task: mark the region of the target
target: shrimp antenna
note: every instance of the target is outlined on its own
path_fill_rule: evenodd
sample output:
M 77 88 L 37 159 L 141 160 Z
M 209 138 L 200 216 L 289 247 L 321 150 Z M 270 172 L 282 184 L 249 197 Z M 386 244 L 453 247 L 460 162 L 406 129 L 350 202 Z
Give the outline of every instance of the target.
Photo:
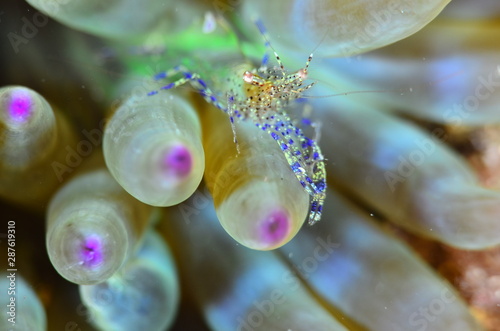
M 380 93 L 393 92 L 397 92 L 397 90 L 365 90 L 363 91 L 356 91 L 342 92 L 334 94 L 318 96 L 304 95 L 302 95 L 302 97 L 310 99 L 315 99 L 332 97 L 341 96 L 345 96 L 353 94 L 372 93 Z
M 286 73 L 286 72 L 283 64 L 278 54 L 272 45 L 271 45 L 269 37 L 266 29 L 261 19 L 260 18 L 255 20 L 254 21 L 254 22 L 258 28 L 261 34 L 265 41 L 265 46 L 270 48 L 273 52 L 283 75 L 284 77 Z M 267 64 L 268 57 L 266 53 L 263 59 L 261 65 L 264 66 Z
M 302 95 L 302 97 L 311 99 L 315 99 L 332 97 L 341 96 L 345 96 L 353 94 L 372 93 L 393 93 L 414 92 L 421 88 L 424 89 L 428 88 L 452 78 L 456 77 L 464 73 L 464 70 L 458 70 L 435 80 L 430 81 L 422 83 L 412 87 L 412 86 L 404 88 L 394 89 L 368 90 L 357 91 L 341 92 L 333 94 L 320 96 Z M 316 81 L 331 87 L 332 88 L 336 88 L 331 84 L 324 81 L 315 79 Z

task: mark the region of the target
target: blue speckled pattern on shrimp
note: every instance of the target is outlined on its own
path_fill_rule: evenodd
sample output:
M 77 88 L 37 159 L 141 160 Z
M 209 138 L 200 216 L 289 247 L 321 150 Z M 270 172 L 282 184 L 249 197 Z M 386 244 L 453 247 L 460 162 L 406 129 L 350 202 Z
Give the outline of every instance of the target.
M 287 72 L 278 54 L 274 51 L 278 66 L 268 66 L 268 57 L 264 56 L 261 66 L 256 69 L 249 65 L 240 67 L 242 75 L 236 78 L 234 73 L 225 80 L 235 83 L 225 91 L 212 91 L 200 74 L 192 72 L 184 66 L 177 66 L 154 76 L 156 80 L 179 77 L 176 81 L 164 85 L 160 90 L 169 90 L 188 83 L 203 96 L 206 101 L 228 114 L 233 129 L 235 142 L 237 143 L 234 122 L 248 120 L 252 122 L 259 128 L 267 132 L 279 145 L 290 167 L 297 179 L 311 197 L 311 201 L 308 222 L 311 225 L 320 220 L 326 189 L 326 172 L 324 162 L 324 157 L 316 141 L 307 137 L 300 128 L 292 120 L 288 112 L 293 102 L 301 98 L 304 92 L 312 87 L 315 83 L 305 84 L 308 73 L 308 68 L 313 56 L 309 55 L 305 67 L 291 73 Z M 256 24 L 266 41 L 266 45 L 272 49 L 263 24 L 258 20 Z M 147 95 L 156 95 L 160 91 L 152 91 Z

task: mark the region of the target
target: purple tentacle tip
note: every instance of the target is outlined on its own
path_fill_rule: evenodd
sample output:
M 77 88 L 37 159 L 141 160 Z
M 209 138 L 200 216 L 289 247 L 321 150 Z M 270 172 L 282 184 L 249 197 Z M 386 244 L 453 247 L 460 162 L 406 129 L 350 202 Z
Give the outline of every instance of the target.
M 84 265 L 88 267 L 95 267 L 100 265 L 103 261 L 102 243 L 101 238 L 95 235 L 91 235 L 85 239 L 82 245 L 81 255 L 81 259 Z
M 288 214 L 282 210 L 275 210 L 267 215 L 267 216 L 260 224 L 260 236 L 264 242 L 273 245 L 278 243 L 282 241 L 288 234 L 290 229 L 289 218 Z
M 10 102 L 8 106 L 8 114 L 13 121 L 20 123 L 26 122 L 29 118 L 31 116 L 32 112 L 33 101 L 31 97 L 27 92 L 23 91 L 13 91 L 11 97 Z
M 174 175 L 176 177 L 184 177 L 190 173 L 193 165 L 191 153 L 185 146 L 181 145 L 177 145 L 168 149 L 165 153 L 162 160 L 162 168 L 166 173 Z

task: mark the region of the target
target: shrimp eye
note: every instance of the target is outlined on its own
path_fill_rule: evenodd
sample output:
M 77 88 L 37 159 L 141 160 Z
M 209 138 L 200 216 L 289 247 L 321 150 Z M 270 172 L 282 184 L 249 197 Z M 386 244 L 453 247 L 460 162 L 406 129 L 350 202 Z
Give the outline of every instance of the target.
M 254 74 L 248 71 L 244 71 L 246 72 L 243 75 L 243 80 L 247 83 L 252 83 L 252 82 L 254 78 Z
M 299 72 L 297 72 L 300 78 L 303 80 L 307 79 L 307 70 L 303 68 L 299 70 L 297 71 Z

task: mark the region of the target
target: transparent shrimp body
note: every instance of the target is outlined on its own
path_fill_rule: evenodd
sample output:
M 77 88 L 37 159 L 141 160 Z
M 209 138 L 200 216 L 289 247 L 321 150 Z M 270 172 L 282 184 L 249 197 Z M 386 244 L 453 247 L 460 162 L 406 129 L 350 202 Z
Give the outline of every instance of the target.
M 268 67 L 264 65 L 253 71 L 244 71 L 243 78 L 243 95 L 234 94 L 229 97 L 229 113 L 239 118 L 251 120 L 259 128 L 269 133 L 274 140 L 278 143 L 291 169 L 303 187 L 311 197 L 311 204 L 308 222 L 312 224 L 320 220 L 326 187 L 326 173 L 324 163 L 324 158 L 316 141 L 305 136 L 303 132 L 291 119 L 287 111 L 292 106 L 291 102 L 302 97 L 303 92 L 312 87 L 314 83 L 305 85 L 304 81 L 307 77 L 307 71 L 312 55 L 308 59 L 305 67 L 294 73 L 287 74 L 278 56 L 276 55 L 279 67 Z
M 320 220 L 326 189 L 326 174 L 323 155 L 316 141 L 307 137 L 299 126 L 290 117 L 289 110 L 295 100 L 303 97 L 303 93 L 312 87 L 314 83 L 306 84 L 309 64 L 312 59 L 312 53 L 308 58 L 305 67 L 295 72 L 287 73 L 278 55 L 274 53 L 279 66 L 269 66 L 265 61 L 257 68 L 246 60 L 230 61 L 216 61 L 225 64 L 217 67 L 217 75 L 211 75 L 200 67 L 197 68 L 200 73 L 191 71 L 186 66 L 177 66 L 167 71 L 159 73 L 155 76 L 156 80 L 168 79 L 172 82 L 165 85 L 158 90 L 150 92 L 149 95 L 155 95 L 161 90 L 169 90 L 188 83 L 209 103 L 228 114 L 233 130 L 235 121 L 251 121 L 258 128 L 268 133 L 279 145 L 291 169 L 302 186 L 311 197 L 311 202 L 308 220 L 309 225 Z

